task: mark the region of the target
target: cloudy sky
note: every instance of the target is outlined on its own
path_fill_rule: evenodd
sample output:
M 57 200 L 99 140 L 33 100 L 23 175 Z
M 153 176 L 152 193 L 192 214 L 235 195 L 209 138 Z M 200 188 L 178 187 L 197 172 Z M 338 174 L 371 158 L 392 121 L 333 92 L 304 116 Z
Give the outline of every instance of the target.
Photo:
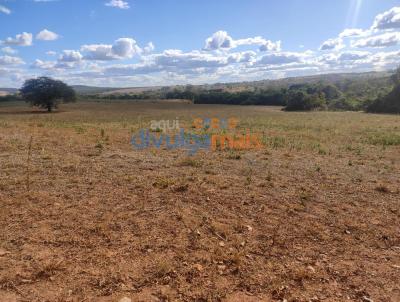
M 0 87 L 19 87 L 26 78 L 45 75 L 61 79 L 71 84 L 80 84 L 123 87 L 180 84 L 193 84 L 268 79 L 336 72 L 349 72 L 393 69 L 400 64 L 400 0 L 283 0 L 277 1 L 255 0 L 42 0 L 0 0 Z

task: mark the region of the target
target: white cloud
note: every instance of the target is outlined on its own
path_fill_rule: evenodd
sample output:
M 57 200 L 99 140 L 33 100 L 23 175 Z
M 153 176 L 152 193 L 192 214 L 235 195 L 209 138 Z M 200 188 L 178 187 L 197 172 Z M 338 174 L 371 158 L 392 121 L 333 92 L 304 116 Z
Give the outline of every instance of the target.
M 104 4 L 106 5 L 106 6 L 119 8 L 120 9 L 129 9 L 130 7 L 128 2 L 120 0 L 112 0 Z
M 30 66 L 33 68 L 42 69 L 46 69 L 50 70 L 55 68 L 55 66 L 57 63 L 53 61 L 44 61 L 37 59 L 36 59 L 34 63 Z
M 94 60 L 103 61 L 123 59 L 131 59 L 134 55 L 139 54 L 142 50 L 137 44 L 135 40 L 130 38 L 121 38 L 116 40 L 113 45 L 103 44 L 83 45 L 80 50 L 85 54 L 84 57 L 85 60 Z
M 153 43 L 151 42 L 149 42 L 143 49 L 143 54 L 148 54 L 154 51 L 155 47 Z
M 133 56 L 141 51 L 141 49 L 137 46 L 136 41 L 130 38 L 121 38 L 117 40 L 113 43 L 112 49 L 112 53 L 117 57 L 123 59 L 128 58 L 132 58 Z
M 274 42 L 269 40 L 267 40 L 260 36 L 235 40 L 231 36 L 230 37 L 226 31 L 221 30 L 216 32 L 210 37 L 206 39 L 205 45 L 204 49 L 209 51 L 214 50 L 221 50 L 219 49 L 228 50 L 241 46 L 250 45 L 258 45 L 260 51 L 281 51 L 281 41 Z
M 281 41 L 274 42 L 269 40 L 267 40 L 259 36 L 255 37 L 235 40 L 233 42 L 234 47 L 236 47 L 244 45 L 260 45 L 259 50 L 262 51 L 280 51 L 281 49 Z
M 254 62 L 256 61 L 257 53 L 253 51 L 244 51 L 246 52 L 241 52 L 233 53 L 228 56 L 228 62 L 231 63 L 247 63 Z
M 338 50 L 343 48 L 344 47 L 343 40 L 340 38 L 336 38 L 334 39 L 330 39 L 326 41 L 320 46 L 319 50 L 323 51 L 328 50 Z
M 11 14 L 11 10 L 6 7 L 2 5 L 0 5 L 0 12 L 8 15 Z
M 15 57 L 6 55 L 4 56 L 0 56 L 0 65 L 19 65 L 24 64 L 24 62 L 21 58 L 17 57 Z
M 59 37 L 59 35 L 53 32 L 46 29 L 45 29 L 41 31 L 36 35 L 36 39 L 38 40 L 49 41 L 57 40 Z
M 351 28 L 353 29 L 346 29 L 341 33 L 339 34 L 339 38 L 346 38 L 350 37 L 359 36 L 363 34 L 365 32 L 361 29 L 357 29 Z
M 350 51 L 348 52 L 344 52 L 340 54 L 339 55 L 337 59 L 339 60 L 337 61 L 355 61 L 359 60 L 364 59 L 370 56 L 370 53 L 368 52 L 354 51 Z
M 263 65 L 278 65 L 294 63 L 299 63 L 303 61 L 304 55 L 305 54 L 299 53 L 293 53 L 287 52 L 289 53 L 278 53 L 268 54 L 261 57 L 257 63 Z
M 153 56 L 155 65 L 162 69 L 172 70 L 177 71 L 194 69 L 199 68 L 214 68 L 228 65 L 227 58 L 224 56 L 215 56 L 211 54 L 198 51 L 193 51 L 185 53 L 180 50 L 172 50 L 165 50 L 163 53 Z
M 400 34 L 399 32 L 396 32 L 392 33 L 386 33 L 376 36 L 369 37 L 364 39 L 357 40 L 352 42 L 352 46 L 355 47 L 359 48 L 374 47 L 380 48 L 385 47 L 395 46 L 399 44 L 400 42 Z
M 372 28 L 375 29 L 391 29 L 400 28 L 400 7 L 394 7 L 391 9 L 383 13 L 378 15 L 375 19 Z
M 260 48 L 258 49 L 261 51 L 280 51 L 281 49 L 281 41 L 273 42 L 268 40 L 264 42 L 266 43 L 261 44 Z
M 50 56 L 54 56 L 57 55 L 57 52 L 53 51 L 47 51 L 46 54 Z
M 220 30 L 215 33 L 210 37 L 206 39 L 205 51 L 206 50 L 207 50 L 229 49 L 233 47 L 233 39 L 229 36 L 227 32 L 225 31 Z
M 33 38 L 32 39 L 32 35 L 33 34 L 24 32 L 21 34 L 17 34 L 15 38 L 10 38 L 12 37 L 7 38 L 3 43 L 5 45 L 25 46 L 31 46 Z
M 86 60 L 97 60 L 101 61 L 112 60 L 115 58 L 112 55 L 112 45 L 100 44 L 94 44 L 90 45 L 83 45 L 80 50 L 81 52 L 85 53 L 84 58 Z
M 59 62 L 63 62 L 70 63 L 79 62 L 81 61 L 83 57 L 81 53 L 79 51 L 69 50 L 64 50 L 62 55 L 60 55 L 59 60 Z
M 18 51 L 10 47 L 4 47 L 0 50 L 3 52 L 9 54 L 16 54 Z

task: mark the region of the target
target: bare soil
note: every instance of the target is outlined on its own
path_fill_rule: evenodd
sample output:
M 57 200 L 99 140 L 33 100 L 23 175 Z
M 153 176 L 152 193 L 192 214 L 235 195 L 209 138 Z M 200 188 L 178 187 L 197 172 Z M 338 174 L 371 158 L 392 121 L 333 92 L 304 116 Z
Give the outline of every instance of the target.
M 38 114 L 23 106 L 0 107 L 0 302 L 27 301 L 119 301 L 124 297 L 137 301 L 375 301 L 400 302 L 400 145 L 397 141 L 400 129 L 400 117 L 357 113 L 285 113 L 274 107 L 199 106 L 186 104 L 85 103 L 63 106 L 60 113 Z M 189 157 L 186 151 L 161 149 L 135 150 L 130 144 L 130 137 L 153 119 L 179 119 L 188 126 L 195 116 L 221 117 L 238 116 L 241 128 L 263 133 L 265 146 L 262 150 L 201 152 Z

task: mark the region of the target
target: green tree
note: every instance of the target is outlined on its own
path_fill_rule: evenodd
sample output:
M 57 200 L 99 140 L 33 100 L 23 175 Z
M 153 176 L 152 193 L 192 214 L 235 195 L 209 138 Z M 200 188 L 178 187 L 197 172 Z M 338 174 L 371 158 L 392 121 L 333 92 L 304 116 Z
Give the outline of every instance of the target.
M 400 68 L 398 68 L 396 72 L 392 77 L 392 79 L 395 85 L 392 91 L 387 95 L 383 97 L 379 97 L 374 101 L 367 107 L 367 112 L 380 113 L 395 113 L 400 114 Z
M 48 77 L 40 77 L 35 79 L 30 79 L 25 82 L 20 90 L 21 97 L 31 104 L 31 105 L 47 109 L 50 113 L 55 107 L 56 109 L 61 101 L 65 103 L 72 102 L 76 101 L 76 94 L 72 87 L 69 86 L 61 81 L 52 79 Z
M 330 101 L 336 99 L 338 99 L 341 95 L 340 91 L 338 89 L 335 85 L 329 84 L 322 88 L 322 92 L 324 93 L 327 100 Z
M 293 93 L 289 93 L 287 101 L 287 105 L 285 108 L 286 111 L 306 111 L 326 109 L 326 101 L 323 94 L 313 94 L 311 95 L 300 91 Z
M 392 81 L 393 81 L 395 85 L 400 85 L 400 66 L 396 71 L 394 75 L 392 77 Z

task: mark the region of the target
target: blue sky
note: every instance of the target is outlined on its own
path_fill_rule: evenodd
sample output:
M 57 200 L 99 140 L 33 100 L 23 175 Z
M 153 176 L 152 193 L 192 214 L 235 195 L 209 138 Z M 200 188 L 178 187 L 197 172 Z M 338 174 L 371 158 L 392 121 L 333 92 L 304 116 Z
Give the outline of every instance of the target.
M 337 0 L 333 1 L 309 0 L 284 0 L 278 1 L 256 0 L 157 0 L 52 0 L 0 0 L 0 87 L 18 87 L 27 78 L 43 75 L 59 78 L 73 84 L 82 84 L 105 86 L 139 86 L 255 80 L 322 73 L 379 70 L 391 69 L 400 64 L 400 2 L 392 0 Z

